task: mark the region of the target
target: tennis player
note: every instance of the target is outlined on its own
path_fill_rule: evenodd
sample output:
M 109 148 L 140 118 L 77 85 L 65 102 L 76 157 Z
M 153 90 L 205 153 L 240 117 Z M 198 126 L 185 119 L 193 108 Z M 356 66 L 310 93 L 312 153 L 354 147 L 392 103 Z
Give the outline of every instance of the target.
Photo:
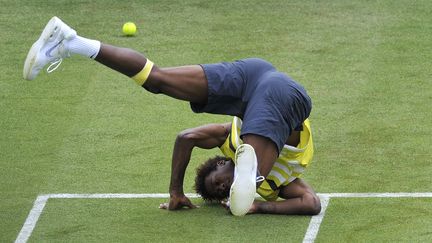
M 240 136 L 244 144 L 236 149 L 235 179 L 231 185 L 230 198 L 231 208 L 238 206 L 239 211 L 232 213 L 236 215 L 244 215 L 252 204 L 256 186 L 261 184 L 255 178 L 268 177 L 287 140 L 293 132 L 301 130 L 303 122 L 308 118 L 312 107 L 311 100 L 304 88 L 285 74 L 278 71 L 270 62 L 257 58 L 253 58 L 223 63 L 194 65 L 166 68 L 160 68 L 143 55 L 133 50 L 105 44 L 99 41 L 83 37 L 57 17 L 53 17 L 47 24 L 38 40 L 31 47 L 24 64 L 23 77 L 28 80 L 33 80 L 45 66 L 48 72 L 54 71 L 61 63 L 63 59 L 75 55 L 82 55 L 94 60 L 133 79 L 138 85 L 155 94 L 161 93 L 174 98 L 190 102 L 192 111 L 199 113 L 203 112 L 236 116 L 243 120 Z M 183 202 L 187 199 L 183 192 L 181 181 L 184 174 L 183 167 L 173 168 L 170 189 L 171 201 L 169 209 L 177 209 L 183 207 Z

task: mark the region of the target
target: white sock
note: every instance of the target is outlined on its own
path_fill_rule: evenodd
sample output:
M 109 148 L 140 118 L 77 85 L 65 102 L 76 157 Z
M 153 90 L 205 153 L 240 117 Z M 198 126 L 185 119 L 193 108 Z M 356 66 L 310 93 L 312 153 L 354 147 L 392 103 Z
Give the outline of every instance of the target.
M 93 59 L 96 57 L 99 52 L 101 45 L 100 41 L 85 38 L 80 36 L 76 36 L 76 37 L 66 42 L 66 45 L 71 54 L 77 54 L 81 55 L 86 56 Z

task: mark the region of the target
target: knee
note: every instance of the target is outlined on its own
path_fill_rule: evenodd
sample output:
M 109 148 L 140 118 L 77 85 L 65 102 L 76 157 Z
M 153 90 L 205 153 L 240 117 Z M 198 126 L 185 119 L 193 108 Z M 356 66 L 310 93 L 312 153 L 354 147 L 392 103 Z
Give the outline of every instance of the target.
M 321 205 L 320 198 L 314 193 L 306 193 L 302 198 L 304 205 L 304 213 L 308 215 L 316 215 L 320 213 L 321 211 Z

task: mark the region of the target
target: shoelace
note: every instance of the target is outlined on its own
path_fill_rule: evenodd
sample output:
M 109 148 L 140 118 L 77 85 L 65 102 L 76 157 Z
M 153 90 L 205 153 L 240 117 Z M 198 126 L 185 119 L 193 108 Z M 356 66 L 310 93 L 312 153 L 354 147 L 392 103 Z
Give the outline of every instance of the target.
M 66 50 L 63 41 L 65 40 L 61 40 L 59 44 L 58 49 L 60 56 L 60 57 L 56 59 L 52 62 L 51 63 L 46 70 L 49 74 L 50 73 L 54 71 L 59 67 L 63 60 L 63 56 L 64 57 L 66 58 L 71 56 L 70 52 Z
M 265 177 L 263 176 L 259 176 L 257 177 L 256 178 L 256 182 L 261 182 L 265 180 Z
M 49 74 L 50 73 L 54 71 L 59 67 L 63 60 L 63 58 L 59 58 L 57 59 L 52 62 L 51 63 L 46 70 Z

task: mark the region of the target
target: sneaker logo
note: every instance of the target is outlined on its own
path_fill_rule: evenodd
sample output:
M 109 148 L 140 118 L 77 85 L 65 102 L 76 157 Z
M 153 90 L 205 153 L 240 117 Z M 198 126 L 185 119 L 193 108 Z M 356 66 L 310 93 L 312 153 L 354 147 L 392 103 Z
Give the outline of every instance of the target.
M 49 57 L 53 57 L 51 54 L 52 51 L 60 45 L 62 41 L 59 42 L 55 45 L 47 50 L 45 53 L 46 56 Z

